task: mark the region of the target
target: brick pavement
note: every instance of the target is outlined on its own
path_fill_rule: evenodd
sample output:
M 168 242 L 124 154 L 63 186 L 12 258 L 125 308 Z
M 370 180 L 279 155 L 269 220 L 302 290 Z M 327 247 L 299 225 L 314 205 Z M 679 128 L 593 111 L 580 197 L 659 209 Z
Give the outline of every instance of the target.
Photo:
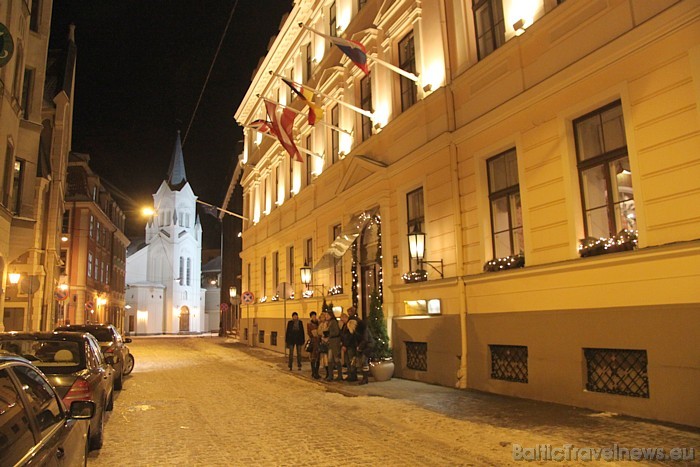
M 617 416 L 557 405 L 442 387 L 398 379 L 361 386 L 344 383 L 320 383 L 311 379 L 307 362 L 302 372 L 288 370 L 281 354 L 233 343 L 230 339 L 215 338 L 135 339 L 130 346 L 137 358 L 135 370 L 115 399 L 115 409 L 106 422 L 104 449 L 90 454 L 89 465 L 324 465 L 513 465 L 512 443 L 530 447 L 541 444 L 605 447 L 615 442 L 626 447 L 700 447 L 700 430 Z M 607 462 L 603 465 L 626 465 L 630 463 Z M 347 447 L 349 433 L 352 447 Z

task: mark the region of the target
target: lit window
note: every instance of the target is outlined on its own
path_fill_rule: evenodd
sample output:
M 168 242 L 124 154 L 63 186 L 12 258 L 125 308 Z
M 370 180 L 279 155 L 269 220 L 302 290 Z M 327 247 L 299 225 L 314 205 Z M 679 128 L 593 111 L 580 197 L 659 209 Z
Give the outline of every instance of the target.
M 370 76 L 365 76 L 360 81 L 360 98 L 361 108 L 369 112 L 372 112 L 372 100 L 371 81 Z M 362 141 L 364 141 L 371 137 L 372 133 L 372 122 L 370 118 L 362 114 Z
M 417 231 L 425 233 L 425 228 L 423 193 L 423 188 L 421 187 L 406 194 L 407 212 L 407 235 L 412 232 Z M 418 260 L 411 258 L 409 252 L 409 269 L 412 271 L 417 270 L 419 265 Z
M 473 0 L 473 9 L 475 21 L 479 60 L 487 56 L 505 43 L 505 27 L 503 11 L 501 0 Z
M 414 34 L 411 30 L 399 43 L 399 67 L 408 72 L 416 74 L 416 65 L 414 39 Z M 404 76 L 400 76 L 401 102 L 403 112 L 416 103 L 417 99 L 417 87 L 415 82 Z
M 516 152 L 514 148 L 487 160 L 489 187 L 489 195 L 491 215 L 491 225 L 493 252 L 493 258 L 502 258 L 523 253 L 524 247 L 521 202 L 519 191 L 519 185 Z

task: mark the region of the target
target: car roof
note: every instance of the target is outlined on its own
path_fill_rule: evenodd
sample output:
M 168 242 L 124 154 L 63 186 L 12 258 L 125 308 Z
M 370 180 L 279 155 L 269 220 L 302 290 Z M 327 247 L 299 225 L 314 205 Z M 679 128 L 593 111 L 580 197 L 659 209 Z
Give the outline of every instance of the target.
M 82 330 L 89 329 L 109 329 L 113 326 L 110 324 L 71 324 L 69 325 L 65 325 L 57 327 L 56 330 L 67 331 L 65 330 L 76 329 Z
M 0 349 L 0 363 L 15 362 L 26 363 L 30 364 L 30 362 L 26 359 L 11 352 L 4 350 Z
M 0 333 L 0 340 L 20 339 L 25 340 L 58 340 L 82 342 L 90 334 L 83 332 L 55 331 L 49 332 L 23 332 L 12 331 Z

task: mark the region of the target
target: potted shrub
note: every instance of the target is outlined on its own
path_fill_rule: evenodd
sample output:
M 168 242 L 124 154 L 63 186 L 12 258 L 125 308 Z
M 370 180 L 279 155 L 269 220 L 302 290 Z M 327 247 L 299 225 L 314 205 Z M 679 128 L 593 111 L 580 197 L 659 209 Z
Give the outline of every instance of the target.
M 386 322 L 384 318 L 382 304 L 376 289 L 370 295 L 370 311 L 368 321 L 368 326 L 374 340 L 374 345 L 370 357 L 370 371 L 375 381 L 387 381 L 393 376 L 394 368 L 391 348 L 390 348 Z

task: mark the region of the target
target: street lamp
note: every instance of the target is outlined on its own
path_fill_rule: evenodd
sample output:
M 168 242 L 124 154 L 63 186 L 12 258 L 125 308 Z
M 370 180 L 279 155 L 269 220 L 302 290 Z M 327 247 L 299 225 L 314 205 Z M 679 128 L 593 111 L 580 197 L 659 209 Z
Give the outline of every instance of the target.
M 226 319 L 227 327 L 226 325 L 227 331 L 231 330 L 233 322 L 234 316 L 234 308 L 235 306 L 235 317 L 237 317 L 238 310 L 237 309 L 237 286 L 229 286 L 230 305 L 231 305 L 227 315 L 227 321 Z
M 12 285 L 17 285 L 19 282 L 21 275 L 20 273 L 9 273 L 8 276 L 9 280 Z
M 444 267 L 443 260 L 437 261 L 429 261 L 424 259 L 426 234 L 420 231 L 417 225 L 415 225 L 413 231 L 408 234 L 409 247 L 409 251 L 411 258 L 417 260 L 419 269 L 422 269 L 423 264 L 429 264 L 438 274 L 439 272 L 441 278 L 444 278 Z M 437 269 L 433 264 L 439 264 L 441 269 Z
M 325 297 L 325 288 L 323 284 L 311 284 L 312 276 L 312 269 L 306 261 L 304 265 L 300 268 L 300 272 L 301 280 L 310 294 L 306 295 L 307 298 L 313 295 L 313 288 L 319 288 L 322 290 L 322 293 Z

